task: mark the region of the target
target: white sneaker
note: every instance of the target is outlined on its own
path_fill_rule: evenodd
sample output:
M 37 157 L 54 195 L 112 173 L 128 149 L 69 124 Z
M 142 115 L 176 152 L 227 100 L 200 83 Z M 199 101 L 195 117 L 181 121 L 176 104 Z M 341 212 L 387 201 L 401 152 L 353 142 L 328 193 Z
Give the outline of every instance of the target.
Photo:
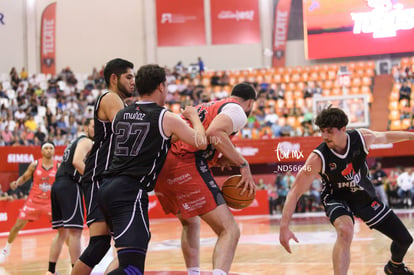
M 8 256 L 9 256 L 10 252 L 10 250 L 9 249 L 5 249 L 5 248 L 1 250 L 0 255 L 0 263 L 4 263 Z

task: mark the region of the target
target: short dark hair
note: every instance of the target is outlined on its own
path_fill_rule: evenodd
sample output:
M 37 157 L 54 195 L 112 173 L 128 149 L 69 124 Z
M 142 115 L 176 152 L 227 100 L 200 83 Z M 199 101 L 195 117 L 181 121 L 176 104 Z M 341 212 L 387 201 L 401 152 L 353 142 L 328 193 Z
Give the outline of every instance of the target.
M 85 123 L 84 121 L 84 126 L 89 126 L 91 122 L 93 119 L 94 118 L 86 118 Z
M 348 125 L 348 118 L 344 111 L 342 109 L 334 107 L 329 106 L 321 111 L 317 116 L 315 120 L 315 125 L 317 125 L 320 129 L 325 128 L 335 128 L 340 129 Z
M 137 72 L 135 80 L 138 93 L 140 96 L 145 95 L 151 95 L 157 88 L 160 84 L 166 81 L 166 74 L 165 69 L 156 64 L 148 64 L 140 67 Z
M 105 65 L 104 72 L 103 72 L 106 85 L 107 85 L 108 88 L 110 84 L 110 78 L 112 74 L 115 74 L 119 78 L 122 74 L 126 73 L 128 69 L 132 69 L 134 68 L 134 64 L 126 60 L 120 58 L 116 58 L 111 60 Z
M 257 96 L 256 92 L 253 86 L 250 84 L 246 82 L 242 82 L 244 83 L 240 83 L 234 86 L 231 94 L 232 96 L 236 96 L 241 98 L 245 100 L 253 99 L 256 100 L 256 96 Z

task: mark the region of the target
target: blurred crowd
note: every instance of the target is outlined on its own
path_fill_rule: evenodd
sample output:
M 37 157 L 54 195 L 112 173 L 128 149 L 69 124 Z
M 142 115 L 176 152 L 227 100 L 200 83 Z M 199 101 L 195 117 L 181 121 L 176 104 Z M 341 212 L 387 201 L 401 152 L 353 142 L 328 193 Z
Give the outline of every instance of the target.
M 57 145 L 65 145 L 78 134 L 85 119 L 93 116 L 93 106 L 97 97 L 105 91 L 105 85 L 103 77 L 103 67 L 99 70 L 94 67 L 90 74 L 76 74 L 68 66 L 55 76 L 40 74 L 30 75 L 23 67 L 19 72 L 13 67 L 8 76 L 0 77 L 0 146 L 19 145 L 38 145 L 45 139 L 51 140 Z M 239 134 L 236 138 L 243 138 L 264 139 L 282 136 L 305 136 L 314 134 L 312 123 L 312 112 L 305 106 L 294 106 L 287 107 L 279 102 L 285 100 L 286 89 L 285 85 L 272 85 L 264 80 L 251 79 L 250 83 L 256 87 L 258 92 L 258 99 L 255 109 L 248 119 L 248 124 Z M 229 96 L 232 85 L 226 72 L 214 73 L 209 76 L 203 75 L 204 67 L 186 68 L 179 63 L 174 68 L 167 68 L 168 93 L 166 107 L 173 111 L 178 113 L 181 107 L 224 98 Z M 322 93 L 320 87 L 310 80 L 300 93 L 305 98 L 312 98 L 313 95 Z M 130 102 L 136 99 L 131 97 Z

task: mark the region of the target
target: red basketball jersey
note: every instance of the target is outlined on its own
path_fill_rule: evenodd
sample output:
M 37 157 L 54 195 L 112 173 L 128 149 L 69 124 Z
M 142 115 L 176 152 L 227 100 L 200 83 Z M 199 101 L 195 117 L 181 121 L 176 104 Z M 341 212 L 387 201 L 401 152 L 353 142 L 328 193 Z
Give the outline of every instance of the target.
M 234 103 L 239 104 L 238 101 L 232 98 L 229 98 L 217 101 L 212 101 L 207 103 L 203 103 L 196 106 L 200 119 L 205 129 L 209 129 L 208 128 L 213 120 L 221 111 L 224 106 L 229 103 Z M 195 152 L 200 150 L 180 140 L 176 141 L 178 142 L 173 143 L 171 147 L 171 151 L 175 154 L 180 155 L 190 152 Z M 211 160 L 215 154 L 214 146 L 215 140 L 208 140 L 211 146 L 205 151 L 211 151 L 207 158 L 207 159 Z M 189 125 L 192 126 L 188 120 Z
M 55 178 L 58 167 L 58 161 L 54 160 L 53 167 L 47 170 L 43 167 L 42 159 L 39 159 L 35 170 L 33 174 L 33 181 L 31 189 L 29 194 L 29 198 L 36 203 L 46 203 L 44 202 L 50 203 L 50 196 L 52 184 L 55 182 Z

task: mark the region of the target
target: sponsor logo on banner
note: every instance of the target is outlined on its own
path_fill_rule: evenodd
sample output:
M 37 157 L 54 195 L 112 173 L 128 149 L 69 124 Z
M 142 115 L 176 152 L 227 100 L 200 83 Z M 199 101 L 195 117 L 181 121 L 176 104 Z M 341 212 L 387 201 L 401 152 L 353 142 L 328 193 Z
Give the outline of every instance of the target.
M 352 12 L 351 16 L 354 23 L 353 32 L 354 34 L 369 33 L 373 33 L 373 38 L 380 38 L 393 37 L 397 36 L 397 30 L 409 30 L 414 28 L 414 9 L 404 9 L 403 4 L 388 0 L 367 0 L 369 7 L 373 9 L 371 12 Z
M 197 20 L 197 17 L 195 16 L 189 16 L 181 14 L 165 13 L 164 12 L 161 16 L 161 24 L 168 24 L 166 23 L 173 24 L 178 24 L 187 23 L 187 21 L 192 21 Z
M 276 5 L 274 13 L 275 22 L 274 20 L 273 41 L 273 52 L 272 67 L 285 67 L 285 55 L 288 32 L 289 17 L 291 4 L 291 0 L 280 0 Z
M 258 0 L 210 0 L 210 14 L 211 22 L 212 44 L 245 44 L 260 43 L 261 39 L 260 30 L 260 17 Z
M 10 163 L 30 163 L 34 161 L 34 157 L 33 154 L 8 154 L 7 158 L 7 162 Z
M 236 150 L 240 152 L 243 156 L 253 156 L 257 155 L 258 151 L 259 153 L 259 148 L 255 147 L 236 147 Z
M 52 3 L 44 9 L 42 16 L 41 27 L 41 72 L 45 74 L 50 74 L 54 75 L 56 72 L 55 56 L 56 52 L 56 43 L 55 39 L 56 31 L 56 3 Z
M 237 10 L 235 11 L 222 11 L 218 14 L 218 18 L 222 20 L 233 19 L 237 21 L 246 20 L 253 21 L 254 19 L 254 14 L 255 14 L 254 10 L 250 10 L 242 11 Z

